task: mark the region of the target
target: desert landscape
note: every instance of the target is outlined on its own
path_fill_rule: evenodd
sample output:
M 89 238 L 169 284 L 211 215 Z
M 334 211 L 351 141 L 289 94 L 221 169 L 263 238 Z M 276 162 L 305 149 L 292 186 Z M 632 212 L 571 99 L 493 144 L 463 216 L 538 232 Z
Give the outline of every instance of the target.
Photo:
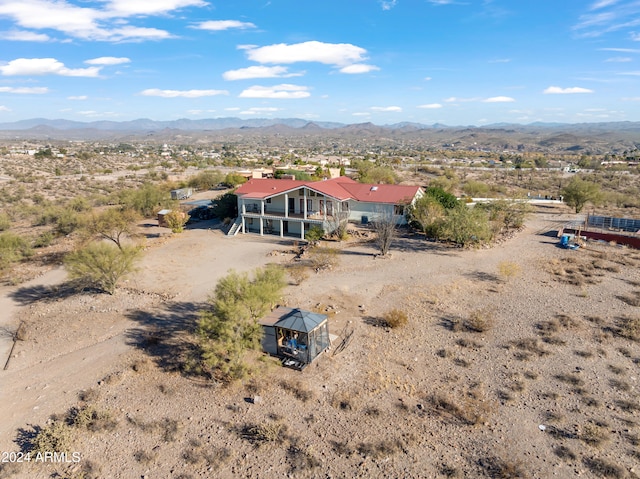
M 17 341 L 7 370 L 2 372 L 1 402 L 4 410 L 0 442 L 2 451 L 28 451 L 29 442 L 54 417 L 70 417 L 69 442 L 81 460 L 67 463 L 2 463 L 1 477 L 183 477 L 636 477 L 640 473 L 638 375 L 640 360 L 637 323 L 640 294 L 640 252 L 597 242 L 575 251 L 558 248 L 557 230 L 574 215 L 564 206 L 543 206 L 530 215 L 522 229 L 492 248 L 462 249 L 428 241 L 406 230 L 396 240 L 387 259 L 377 256 L 375 247 L 363 238 L 337 243 L 339 254 L 332 268 L 311 274 L 298 285 L 290 282 L 280 304 L 328 313 L 331 334 L 342 335 L 320 359 L 300 373 L 267 360 L 257 376 L 227 386 L 189 376 L 181 370 L 181 360 L 198 317 L 218 279 L 231 268 L 245 272 L 268 263 L 291 265 L 299 244 L 251 234 L 226 237 L 215 221 L 150 241 L 139 269 L 113 296 L 64 290 L 65 272 L 55 267 L 26 284 L 2 288 L 6 329 L 24 325 L 24 340 Z M 388 328 L 379 318 L 392 307 L 407 313 L 408 323 L 402 328 Z M 351 338 L 344 348 L 337 347 L 347 335 Z

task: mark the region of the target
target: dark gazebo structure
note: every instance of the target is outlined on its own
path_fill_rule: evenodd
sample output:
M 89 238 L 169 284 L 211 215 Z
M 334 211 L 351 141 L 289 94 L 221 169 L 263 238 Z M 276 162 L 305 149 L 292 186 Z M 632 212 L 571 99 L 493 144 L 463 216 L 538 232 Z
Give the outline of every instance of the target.
M 312 362 L 330 347 L 330 341 L 327 316 L 295 308 L 281 307 L 277 308 L 260 321 L 265 333 L 262 343 L 263 350 L 269 354 L 282 358 L 283 364 L 301 369 Z

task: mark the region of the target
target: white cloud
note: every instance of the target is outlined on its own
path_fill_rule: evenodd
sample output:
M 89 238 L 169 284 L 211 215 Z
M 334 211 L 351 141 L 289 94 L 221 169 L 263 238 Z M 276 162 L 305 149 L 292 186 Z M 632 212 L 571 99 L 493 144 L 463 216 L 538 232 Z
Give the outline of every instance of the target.
M 0 73 L 7 76 L 24 75 L 41 75 L 50 74 L 75 77 L 96 77 L 100 74 L 101 67 L 94 67 L 75 69 L 68 68 L 61 62 L 53 58 L 34 58 L 30 59 L 20 58 L 11 61 L 4 65 L 0 65 Z
M 478 101 L 478 98 L 464 98 L 454 97 L 450 97 L 445 99 L 442 101 L 449 103 L 471 102 Z
M 212 21 L 207 21 L 198 23 L 192 26 L 192 28 L 204 30 L 215 31 L 222 31 L 232 29 L 245 29 L 256 28 L 256 25 L 250 22 L 243 22 L 235 20 L 214 20 Z
M 88 96 L 84 95 L 79 95 L 81 96 L 71 96 L 67 97 L 68 100 L 72 100 L 83 101 L 88 99 Z
M 253 112 L 275 112 L 283 110 L 281 108 L 271 107 L 253 107 L 248 109 L 249 110 Z
M 439 103 L 433 103 L 429 104 L 419 105 L 418 108 L 427 109 L 437 109 L 442 108 L 443 105 Z
M 620 48 L 600 48 L 599 51 L 609 51 L 625 53 L 640 53 L 640 49 Z
M 289 77 L 302 76 L 304 73 L 289 73 L 287 67 L 279 66 L 268 67 L 266 66 L 252 66 L 250 67 L 228 71 L 223 73 L 223 78 L 228 81 L 262 78 L 285 78 Z
M 45 94 L 49 92 L 49 89 L 46 87 L 0 87 L 0 93 L 28 94 Z
M 8 107 L 1 105 L 0 106 L 0 111 L 4 111 L 8 112 L 11 111 Z
M 632 60 L 632 58 L 628 57 L 613 57 L 605 60 L 605 62 L 620 63 L 631 62 Z
M 636 76 L 640 76 L 640 71 L 629 71 L 627 72 L 623 72 L 617 73 L 620 75 Z
M 489 63 L 510 63 L 511 61 L 511 59 L 497 59 L 493 60 L 490 60 Z
M 228 91 L 224 90 L 172 90 L 150 89 L 145 89 L 140 94 L 144 96 L 150 96 L 166 98 L 196 98 L 220 95 L 229 95 Z
M 309 87 L 289 84 L 283 84 L 268 87 L 264 86 L 253 86 L 246 89 L 240 93 L 239 97 L 244 98 L 259 98 L 282 99 L 299 99 L 309 97 L 310 95 L 308 88 Z
M 45 34 L 41 34 L 29 31 L 19 30 L 9 31 L 0 33 L 0 38 L 11 41 L 20 41 L 43 42 L 47 42 L 51 40 L 49 36 Z
M 360 47 L 351 44 L 343 43 L 339 44 L 327 43 L 316 41 L 308 41 L 303 43 L 291 44 L 277 44 L 260 47 L 244 46 L 243 49 L 247 50 L 247 55 L 250 60 L 260 63 L 275 63 L 286 64 L 300 62 L 316 62 L 329 65 L 340 66 L 346 66 L 363 61 L 366 57 L 366 50 Z
M 482 100 L 485 103 L 498 103 L 513 102 L 516 100 L 512 98 L 505 96 L 498 96 L 496 97 L 492 97 Z
M 598 37 L 609 33 L 621 31 L 626 31 L 639 25 L 638 16 L 640 13 L 640 4 L 634 0 L 601 0 L 592 4 L 585 14 L 580 16 L 577 23 L 572 28 L 580 37 Z
M 86 60 L 84 63 L 92 65 L 116 65 L 129 63 L 132 61 L 128 58 L 124 57 L 100 57 L 95 59 Z
M 425 76 L 424 81 L 431 81 L 432 79 L 432 77 L 426 77 Z
M 380 0 L 380 2 L 382 9 L 386 11 L 390 10 L 397 5 L 397 0 Z
M 352 116 L 368 116 L 372 115 L 368 112 L 356 112 L 352 113 Z
M 371 107 L 370 109 L 374 111 L 389 112 L 402 112 L 402 108 L 397 106 L 391 106 L 387 107 Z
M 230 108 L 225 108 L 225 111 L 240 111 L 241 109 L 237 107 L 228 107 Z
M 339 70 L 341 73 L 350 74 L 358 74 L 367 73 L 371 71 L 376 71 L 381 69 L 373 65 L 358 63 L 343 67 Z
M 545 94 L 572 94 L 589 93 L 593 93 L 593 90 L 588 89 L 580 87 L 575 87 L 563 88 L 555 86 L 550 86 L 542 92 Z
M 107 11 L 109 15 L 121 17 L 144 15 L 161 15 L 174 10 L 192 6 L 199 7 L 203 7 L 207 5 L 203 0 L 155 0 L 151 1 L 147 0 L 112 0 L 107 3 Z
M 55 30 L 73 38 L 95 41 L 134 41 L 166 39 L 173 37 L 169 32 L 154 28 L 135 27 L 128 24 L 126 20 L 130 16 L 153 15 L 164 15 L 174 10 L 188 6 L 206 6 L 205 2 L 201 0 L 113 0 L 105 4 L 103 9 L 76 6 L 64 0 L 3 0 L 0 4 L 0 17 L 10 17 L 20 28 L 32 30 Z M 33 37 L 34 41 L 39 37 Z
M 599 0 L 590 6 L 589 10 L 594 10 L 604 8 L 615 4 L 618 3 L 618 0 Z

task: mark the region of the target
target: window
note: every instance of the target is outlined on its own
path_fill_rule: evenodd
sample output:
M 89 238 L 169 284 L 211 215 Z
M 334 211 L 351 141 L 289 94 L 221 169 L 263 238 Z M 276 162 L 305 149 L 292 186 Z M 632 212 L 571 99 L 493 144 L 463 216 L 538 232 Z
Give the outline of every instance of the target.
M 273 201 L 272 200 L 271 198 L 267 198 L 266 201 L 267 204 L 269 204 Z
M 394 205 L 394 214 L 397 215 L 404 215 L 404 209 L 405 209 L 404 205 Z

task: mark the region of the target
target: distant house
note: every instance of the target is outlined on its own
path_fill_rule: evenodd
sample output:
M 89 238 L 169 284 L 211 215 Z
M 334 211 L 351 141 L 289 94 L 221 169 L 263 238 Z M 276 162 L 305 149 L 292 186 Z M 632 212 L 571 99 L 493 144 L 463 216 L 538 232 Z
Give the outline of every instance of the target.
M 423 191 L 419 186 L 374 184 L 363 184 L 346 177 L 340 177 L 319 181 L 305 181 L 289 179 L 251 179 L 236 189 L 239 216 L 228 234 L 236 235 L 240 230 L 244 233 L 272 234 L 282 236 L 293 236 L 304 239 L 306 231 L 315 226 L 320 226 L 326 231 L 330 231 L 332 219 L 339 214 L 346 214 L 350 222 L 367 223 L 382 215 L 393 215 L 397 224 L 406 224 L 406 207 L 412 204 L 423 195 Z

